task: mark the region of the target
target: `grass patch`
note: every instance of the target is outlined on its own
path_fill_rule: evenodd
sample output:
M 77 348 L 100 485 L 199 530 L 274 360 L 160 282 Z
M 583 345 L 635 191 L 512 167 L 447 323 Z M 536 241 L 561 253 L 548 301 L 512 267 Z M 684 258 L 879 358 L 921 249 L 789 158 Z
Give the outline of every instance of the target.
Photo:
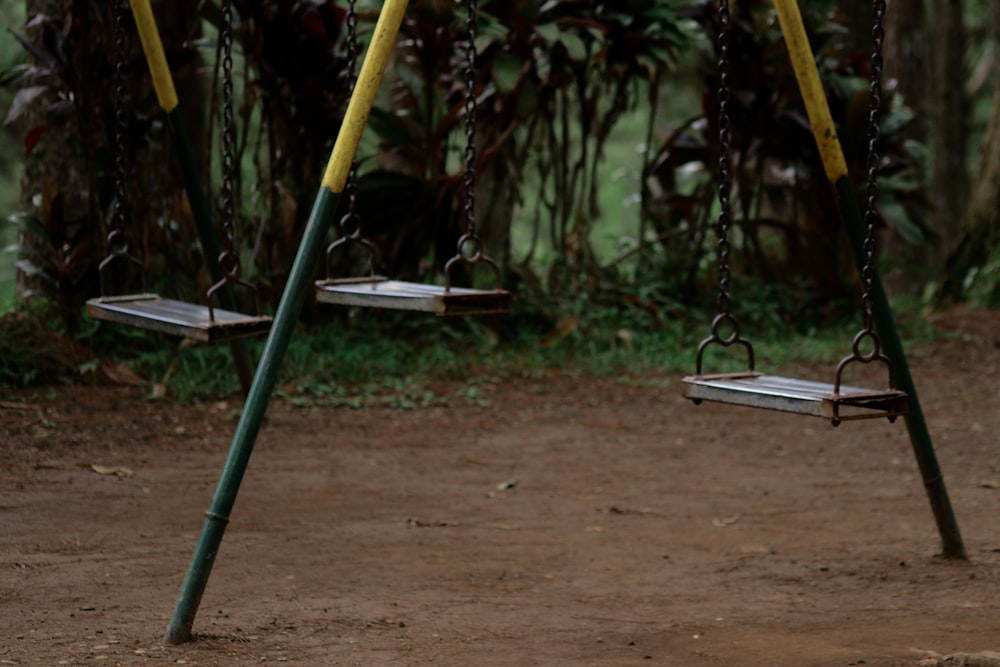
M 327 321 L 298 324 L 282 364 L 275 394 L 299 406 L 376 407 L 407 409 L 450 404 L 487 406 L 499 384 L 544 378 L 550 374 L 606 378 L 636 386 L 668 386 L 694 371 L 698 343 L 709 334 L 712 308 L 689 310 L 679 307 L 657 311 L 612 299 L 598 303 L 583 298 L 558 307 L 524 297 L 510 316 L 493 319 L 440 319 L 420 314 L 370 310 L 322 312 Z M 123 362 L 148 381 L 150 396 L 185 403 L 239 395 L 239 388 L 228 345 L 194 346 L 169 337 L 113 325 L 95 325 L 80 340 L 101 358 Z M 860 327 L 860 317 L 848 307 L 832 309 L 827 321 L 799 323 L 786 316 L 795 312 L 794 296 L 769 289 L 747 297 L 748 313 L 741 333 L 754 343 L 758 368 L 772 374 L 794 373 L 787 368 L 829 365 L 831 376 L 838 360 L 849 353 L 852 339 Z M 704 373 L 746 369 L 746 356 L 742 348 L 711 346 L 703 362 Z M 937 333 L 918 313 L 896 311 L 906 346 L 932 339 Z M 254 360 L 261 355 L 263 340 L 248 341 Z

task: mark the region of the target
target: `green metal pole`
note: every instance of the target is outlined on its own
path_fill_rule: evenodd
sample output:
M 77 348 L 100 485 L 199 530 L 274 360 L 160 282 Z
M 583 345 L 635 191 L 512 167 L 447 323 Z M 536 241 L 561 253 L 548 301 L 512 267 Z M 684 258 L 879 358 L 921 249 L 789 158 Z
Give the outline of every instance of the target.
M 318 193 L 239 422 L 198 542 L 186 575 L 165 636 L 166 643 L 177 644 L 190 640 L 194 619 L 220 546 L 231 511 L 260 429 L 270 396 L 302 306 L 310 290 L 312 272 L 325 240 L 326 233 L 347 179 L 347 175 L 405 13 L 407 0 L 387 0 L 383 6 L 323 180 L 323 184 Z
M 966 555 L 965 547 L 949 497 L 903 347 L 877 267 L 872 266 L 873 318 L 884 352 L 892 361 L 897 388 L 908 394 L 908 410 L 905 421 L 920 472 L 942 540 L 942 555 L 948 558 L 965 559 Z M 843 177 L 835 183 L 841 220 L 848 234 L 855 263 L 859 274 L 865 266 L 866 258 L 863 250 L 866 233 L 863 217 L 858 206 L 854 188 L 849 178 Z
M 855 263 L 860 275 L 866 263 L 864 248 L 866 229 L 847 170 L 846 164 L 798 6 L 797 0 L 773 0 L 792 63 L 828 179 L 835 189 L 840 217 L 848 234 Z M 897 387 L 908 394 L 908 412 L 905 419 L 912 446 L 942 541 L 942 555 L 949 558 L 966 558 L 966 551 L 949 498 L 903 348 L 879 274 L 875 269 L 872 280 L 873 318 L 885 353 L 892 361 Z
M 168 66 L 153 13 L 148 0 L 129 0 L 159 103 L 166 114 L 174 147 L 187 196 L 190 204 L 201 246 L 214 282 L 219 282 L 223 277 L 216 258 L 220 256 L 220 247 L 213 223 L 211 209 L 205 194 L 186 125 L 180 110 L 171 72 Z M 253 378 L 253 363 L 244 339 L 229 341 L 234 363 L 244 397 L 248 394 Z M 227 283 L 220 292 L 220 303 L 226 310 L 236 310 L 236 301 L 230 287 Z
M 194 619 L 217 553 L 244 474 L 255 444 L 277 376 L 305 298 L 310 292 L 312 272 L 318 255 L 323 246 L 329 222 L 336 208 L 339 197 L 323 187 L 316 200 L 304 236 L 289 276 L 288 283 L 277 311 L 248 396 L 234 435 L 210 508 L 206 513 L 205 523 L 186 576 L 166 636 L 166 641 L 175 645 L 189 640 Z

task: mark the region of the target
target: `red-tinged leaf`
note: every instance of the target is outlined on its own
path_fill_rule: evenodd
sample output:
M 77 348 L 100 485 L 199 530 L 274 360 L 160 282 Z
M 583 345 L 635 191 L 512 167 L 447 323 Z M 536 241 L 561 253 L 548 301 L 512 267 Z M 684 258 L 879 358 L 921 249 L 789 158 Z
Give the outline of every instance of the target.
M 326 41 L 328 38 L 321 14 L 314 9 L 306 11 L 302 18 L 302 29 L 305 36 L 309 39 L 318 39 Z
M 30 154 L 33 150 L 44 133 L 47 129 L 47 125 L 39 125 L 29 131 L 25 138 L 25 142 L 24 143 L 26 152 Z

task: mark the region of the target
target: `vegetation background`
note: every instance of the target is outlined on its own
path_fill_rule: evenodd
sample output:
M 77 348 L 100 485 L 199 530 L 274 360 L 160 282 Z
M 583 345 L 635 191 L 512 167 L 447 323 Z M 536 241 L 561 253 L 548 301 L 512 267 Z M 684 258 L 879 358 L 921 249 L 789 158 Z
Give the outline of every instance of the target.
M 417 316 L 308 307 L 284 372 L 303 400 L 352 401 L 387 395 L 403 406 L 430 400 L 417 376 L 547 364 L 628 376 L 685 369 L 714 309 L 717 130 L 716 2 L 698 0 L 632 0 L 624 2 L 483 2 L 475 76 L 479 103 L 477 215 L 487 250 L 502 266 L 504 284 L 518 294 L 516 313 L 502 320 L 442 322 Z M 0 43 L 6 109 L 0 201 L 10 220 L 0 226 L 0 384 L 101 377 L 132 381 L 117 360 L 151 382 L 152 392 L 186 399 L 235 391 L 225 349 L 178 347 L 176 341 L 88 321 L 82 303 L 98 291 L 96 272 L 113 203 L 113 2 L 0 1 L 0 19 L 10 30 Z M 880 198 L 881 267 L 907 336 L 927 335 L 922 310 L 965 299 L 990 308 L 999 300 L 1000 96 L 995 75 L 1000 43 L 1000 8 L 987 0 L 888 2 Z M 734 298 L 738 315 L 770 364 L 795 356 L 838 358 L 858 326 L 856 280 L 769 1 L 733 2 Z M 252 2 L 236 1 L 239 186 L 237 232 L 243 266 L 275 307 L 349 94 L 344 1 Z M 409 280 L 437 281 L 461 231 L 463 6 L 414 0 L 359 155 L 358 201 L 366 235 L 381 248 L 382 272 Z M 131 229 L 153 288 L 168 296 L 198 301 L 208 282 L 206 267 L 136 38 L 129 39 L 127 156 Z M 800 2 L 854 179 L 863 188 L 873 5 L 861 0 Z M 208 192 L 219 190 L 218 2 L 153 2 Z M 381 3 L 360 0 L 360 39 L 365 42 Z M 349 257 L 329 269 L 343 275 L 356 270 Z

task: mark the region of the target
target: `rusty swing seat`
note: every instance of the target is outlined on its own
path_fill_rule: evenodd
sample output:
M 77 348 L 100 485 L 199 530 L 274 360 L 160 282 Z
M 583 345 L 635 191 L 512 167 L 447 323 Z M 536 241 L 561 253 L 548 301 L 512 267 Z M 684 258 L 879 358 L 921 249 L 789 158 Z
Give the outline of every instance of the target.
M 484 290 L 391 280 L 380 276 L 358 278 L 328 279 L 316 282 L 316 301 L 327 304 L 427 312 L 439 316 L 458 316 L 500 314 L 509 312 L 512 306 L 513 296 L 510 292 L 502 289 Z
M 828 419 L 835 427 L 843 421 L 878 418 L 886 418 L 891 422 L 908 412 L 909 394 L 896 388 L 891 360 L 881 351 L 881 342 L 877 333 L 866 325 L 854 338 L 850 354 L 840 360 L 836 368 L 834 384 L 764 374 L 755 370 L 755 357 L 752 342 L 740 336 L 738 320 L 725 308 L 713 320 L 710 336 L 701 341 L 697 350 L 695 375 L 683 377 L 681 395 L 697 404 L 706 401 L 813 416 Z M 733 373 L 702 374 L 703 353 L 711 344 L 727 348 L 733 345 L 743 345 L 747 354 L 747 370 Z M 888 389 L 873 389 L 842 384 L 843 370 L 852 363 L 869 364 L 873 362 L 884 365 L 888 374 Z M 867 353 L 860 348 L 866 340 L 872 345 Z M 722 335 L 721 329 L 729 326 L 729 335 Z
M 250 315 L 161 297 L 152 292 L 126 295 L 94 298 L 87 301 L 87 314 L 91 318 L 182 337 L 202 342 L 211 343 L 268 333 L 271 325 L 271 317 Z
M 475 40 L 473 20 L 467 48 L 467 58 L 463 73 L 466 84 L 465 97 L 465 123 L 466 145 L 464 153 L 464 203 L 465 233 L 458 239 L 457 254 L 446 262 L 444 267 L 445 285 L 400 281 L 377 275 L 375 269 L 378 248 L 362 234 L 362 217 L 357 211 L 357 162 L 351 165 L 345 186 L 348 202 L 347 212 L 338 223 L 344 235 L 326 248 L 326 279 L 315 281 L 315 301 L 323 304 L 394 310 L 426 312 L 440 317 L 497 315 L 511 312 L 514 294 L 502 288 L 499 265 L 485 254 L 482 241 L 475 231 L 475 194 L 476 174 L 474 164 L 476 159 L 475 132 L 476 97 L 473 91 Z M 332 277 L 331 258 L 336 250 L 358 244 L 368 252 L 366 276 Z M 493 289 L 479 289 L 451 286 L 452 268 L 460 263 L 470 266 L 483 262 L 493 270 L 495 279 Z M 348 20 L 348 52 L 357 51 L 356 21 Z M 356 81 L 353 61 L 348 66 L 353 86 Z
M 682 395 L 696 403 L 707 401 L 787 412 L 827 419 L 836 424 L 842 421 L 877 418 L 887 418 L 891 421 L 907 412 L 908 394 L 896 389 L 877 390 L 844 385 L 839 388 L 834 384 L 770 375 L 754 371 L 734 373 L 688 376 L 683 378 Z
M 146 291 L 145 273 L 142 261 L 128 253 L 124 233 L 114 229 L 109 235 L 108 243 L 112 252 L 100 263 L 101 295 L 86 302 L 88 316 L 94 319 L 177 336 L 201 342 L 211 343 L 268 333 L 273 319 L 260 314 L 260 306 L 255 285 L 239 278 L 239 261 L 232 253 L 223 253 L 220 257 L 220 271 L 223 277 L 206 292 L 208 305 L 204 305 L 166 298 Z M 249 315 L 212 306 L 214 296 L 228 285 L 242 286 L 253 292 L 257 303 L 257 315 Z M 110 294 L 108 272 L 117 260 L 134 266 L 141 273 L 142 287 L 141 292 L 116 295 Z
M 728 236 L 732 217 L 730 197 L 730 121 L 727 108 L 730 95 L 726 74 L 729 68 L 730 20 L 729 2 L 719 2 L 717 39 L 720 46 L 718 101 L 718 142 L 719 146 L 718 195 L 720 210 L 718 221 L 719 288 L 717 297 L 718 313 L 712 323 L 710 336 L 701 341 L 697 351 L 695 375 L 683 377 L 681 395 L 697 404 L 707 401 L 794 413 L 828 419 L 835 426 L 846 420 L 886 418 L 891 422 L 908 412 L 910 396 L 896 387 L 891 359 L 881 351 L 881 343 L 873 322 L 875 197 L 878 159 L 876 141 L 879 135 L 878 116 L 878 98 L 880 69 L 873 64 L 882 57 L 877 49 L 873 55 L 869 125 L 866 235 L 857 255 L 859 276 L 862 282 L 863 327 L 853 340 L 851 354 L 843 358 L 837 366 L 833 384 L 763 374 L 755 370 L 753 345 L 741 336 L 739 322 L 732 312 L 729 257 L 731 247 Z M 747 370 L 735 373 L 702 374 L 703 352 L 712 344 L 725 348 L 739 344 L 747 350 Z M 854 362 L 862 364 L 877 362 L 887 369 L 888 389 L 869 389 L 841 384 L 844 368 Z M 806 103 L 822 154 L 824 144 L 816 127 L 809 96 L 805 95 Z M 867 340 L 871 345 L 869 352 L 861 351 L 861 344 Z M 831 141 L 840 152 L 839 142 L 834 134 Z M 882 29 L 877 15 L 875 35 Z M 881 48 L 881 37 L 875 40 L 876 49 Z M 817 85 L 819 97 L 825 93 Z
M 271 325 L 271 318 L 262 316 L 256 287 L 239 277 L 240 261 L 233 249 L 233 217 L 232 186 L 233 174 L 231 62 L 224 63 L 224 152 L 223 159 L 225 250 L 218 255 L 218 281 L 208 289 L 206 306 L 162 297 L 146 291 L 146 273 L 142 260 L 130 254 L 128 237 L 125 230 L 126 216 L 126 191 L 125 146 L 126 124 L 123 64 L 125 57 L 123 37 L 115 43 L 115 92 L 114 109 L 116 118 L 114 144 L 115 172 L 115 203 L 107 242 L 108 254 L 98 267 L 101 295 L 86 302 L 88 316 L 94 319 L 211 343 L 267 333 Z M 230 284 L 248 287 L 254 294 L 258 313 L 253 316 L 213 307 L 213 295 Z M 109 273 L 116 262 L 132 267 L 141 277 L 141 290 L 113 295 Z M 204 249 L 208 250 L 214 243 L 207 212 L 201 217 L 202 208 L 192 201 L 191 205 Z M 157 94 L 163 106 L 160 84 L 169 84 L 170 94 L 175 95 L 168 68 L 160 78 L 153 69 L 155 57 L 149 61 Z M 148 39 L 157 33 L 152 15 L 146 29 L 152 28 L 152 35 L 142 35 L 144 48 L 153 43 L 159 49 L 159 37 Z M 199 180 L 192 165 L 180 164 L 186 179 Z M 188 197 L 196 201 L 204 198 L 199 185 L 188 189 Z M 121 24 L 121 3 L 115 5 L 116 31 Z M 227 297 L 223 304 L 229 306 L 232 298 L 227 289 L 221 293 Z
M 328 246 L 326 253 L 327 278 L 315 282 L 315 298 L 318 303 L 380 309 L 428 312 L 440 317 L 493 315 L 509 313 L 513 304 L 513 293 L 500 288 L 500 271 L 494 260 L 483 254 L 480 239 L 474 234 L 464 234 L 458 241 L 458 253 L 447 262 L 444 268 L 445 280 L 444 285 L 410 282 L 390 279 L 375 273 L 373 268 L 378 251 L 372 242 L 362 236 L 357 214 L 349 212 L 340 223 L 346 234 Z M 331 259 L 336 250 L 356 243 L 368 251 L 368 275 L 342 278 L 331 278 Z M 495 272 L 494 288 L 488 290 L 451 286 L 451 270 L 459 263 L 472 265 L 483 262 Z M 356 226 L 350 231 L 346 228 L 352 223 Z M 472 251 L 463 253 L 463 248 Z

